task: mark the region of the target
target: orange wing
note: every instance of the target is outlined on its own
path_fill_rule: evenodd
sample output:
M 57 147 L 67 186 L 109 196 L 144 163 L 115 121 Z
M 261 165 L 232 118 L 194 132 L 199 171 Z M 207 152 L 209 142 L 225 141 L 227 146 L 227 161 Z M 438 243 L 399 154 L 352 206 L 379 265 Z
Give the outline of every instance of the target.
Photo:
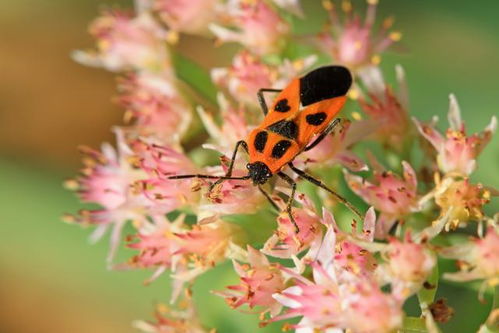
M 332 122 L 336 115 L 342 108 L 346 101 L 346 96 L 340 96 L 315 103 L 302 110 L 297 116 L 296 122 L 298 126 L 299 130 L 297 141 L 299 145 L 303 148 L 308 145 L 313 137 L 323 132 L 330 123 Z
M 300 80 L 297 78 L 292 81 L 284 90 L 277 95 L 272 106 L 269 110 L 269 113 L 265 117 L 260 127 L 265 128 L 281 120 L 286 119 L 294 119 L 299 111 L 300 107 Z

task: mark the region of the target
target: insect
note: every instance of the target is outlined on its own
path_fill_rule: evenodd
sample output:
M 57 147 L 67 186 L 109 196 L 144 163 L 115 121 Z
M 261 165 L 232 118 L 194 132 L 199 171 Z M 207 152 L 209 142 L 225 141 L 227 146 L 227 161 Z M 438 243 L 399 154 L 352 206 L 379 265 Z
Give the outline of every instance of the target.
M 301 178 L 306 180 L 327 191 L 346 206 L 360 218 L 363 219 L 362 214 L 344 198 L 328 187 L 321 181 L 293 165 L 294 158 L 302 152 L 310 150 L 318 144 L 341 122 L 340 118 L 335 118 L 336 114 L 341 110 L 346 101 L 346 95 L 352 83 L 352 76 L 347 68 L 340 66 L 327 66 L 318 68 L 299 78 L 293 79 L 285 89 L 260 89 L 257 95 L 259 103 L 265 116 L 261 124 L 250 133 L 246 140 L 237 141 L 225 177 L 199 174 L 170 176 L 169 179 L 201 178 L 208 179 L 218 179 L 210 187 L 210 191 L 225 180 L 251 180 L 272 204 L 277 208 L 270 195 L 263 190 L 262 185 L 275 175 L 281 178 L 291 186 L 291 191 L 286 206 L 286 210 L 297 231 L 299 230 L 292 213 L 292 209 L 296 188 L 296 182 L 282 170 L 286 165 Z M 232 173 L 236 156 L 241 146 L 249 155 L 248 175 L 240 177 L 233 177 Z M 268 109 L 263 93 L 278 93 L 271 108 Z

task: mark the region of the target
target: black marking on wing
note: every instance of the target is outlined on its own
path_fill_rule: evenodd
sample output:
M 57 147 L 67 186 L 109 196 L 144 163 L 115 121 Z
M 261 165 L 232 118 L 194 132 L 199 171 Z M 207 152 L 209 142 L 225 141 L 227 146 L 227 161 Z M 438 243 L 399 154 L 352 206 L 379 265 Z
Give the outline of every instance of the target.
M 288 100 L 286 99 L 280 99 L 276 104 L 274 108 L 275 111 L 280 112 L 288 112 L 291 108 L 288 104 Z
M 272 157 L 277 159 L 280 158 L 284 155 L 291 145 L 291 142 L 287 140 L 281 140 L 273 147 L 271 155 L 272 155 Z
M 322 112 L 318 112 L 318 113 L 306 115 L 306 122 L 310 125 L 317 126 L 322 124 L 327 117 L 326 113 Z
M 261 131 L 256 134 L 254 144 L 255 149 L 259 152 L 263 152 L 264 149 L 268 138 L 268 133 L 265 131 Z
M 295 122 L 286 120 L 281 120 L 269 126 L 268 127 L 267 129 L 273 132 L 293 140 L 297 138 L 299 129 L 297 124 Z
M 325 66 L 312 71 L 300 79 L 300 98 L 302 106 L 306 106 L 323 100 L 341 96 L 344 96 L 348 91 L 352 82 L 352 77 L 349 70 L 347 68 L 340 66 Z

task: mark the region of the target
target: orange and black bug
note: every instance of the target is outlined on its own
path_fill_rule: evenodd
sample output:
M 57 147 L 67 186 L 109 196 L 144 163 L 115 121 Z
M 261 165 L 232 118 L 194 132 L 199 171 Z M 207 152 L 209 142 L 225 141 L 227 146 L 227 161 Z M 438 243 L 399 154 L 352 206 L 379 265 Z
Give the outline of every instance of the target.
M 352 78 L 348 69 L 341 66 L 326 66 L 314 70 L 302 77 L 294 79 L 284 90 L 272 89 L 260 89 L 257 96 L 265 117 L 262 123 L 250 133 L 247 139 L 237 142 L 226 175 L 221 177 L 203 174 L 170 176 L 170 179 L 200 178 L 211 179 L 218 179 L 210 187 L 210 191 L 215 186 L 228 179 L 251 180 L 274 206 L 277 207 L 268 194 L 262 189 L 261 185 L 265 184 L 273 175 L 277 175 L 289 184 L 292 190 L 288 200 L 286 210 L 291 220 L 298 229 L 293 217 L 291 209 L 296 189 L 296 182 L 289 176 L 281 171 L 286 165 L 300 177 L 324 189 L 334 196 L 362 219 L 361 213 L 344 198 L 329 188 L 319 180 L 297 168 L 292 163 L 295 157 L 302 152 L 312 149 L 338 125 L 341 120 L 335 117 L 346 102 L 346 95 L 352 83 Z M 232 177 L 233 165 L 240 146 L 249 154 L 248 175 L 240 177 Z M 263 95 L 267 92 L 279 93 L 269 110 Z

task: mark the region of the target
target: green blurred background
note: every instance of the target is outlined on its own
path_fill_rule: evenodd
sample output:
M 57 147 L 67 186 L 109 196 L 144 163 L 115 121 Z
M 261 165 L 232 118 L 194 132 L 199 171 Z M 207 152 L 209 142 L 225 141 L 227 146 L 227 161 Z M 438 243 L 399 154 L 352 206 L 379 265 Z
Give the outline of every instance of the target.
M 99 70 L 84 68 L 69 60 L 70 50 L 92 46 L 92 42 L 85 29 L 102 6 L 114 4 L 129 5 L 128 1 L 68 0 L 0 0 L 0 190 L 0 332 L 134 332 L 130 324 L 133 319 L 150 318 L 155 302 L 166 302 L 168 294 L 168 282 L 164 277 L 145 288 L 141 283 L 151 273 L 138 271 L 120 272 L 108 271 L 105 266 L 106 241 L 90 247 L 87 240 L 90 231 L 62 223 L 59 217 L 65 212 L 76 212 L 80 206 L 73 194 L 62 188 L 62 180 L 75 174 L 79 165 L 78 144 L 97 146 L 103 141 L 112 141 L 109 127 L 121 123 L 122 112 L 109 101 L 114 94 L 114 76 Z M 445 126 L 449 92 L 457 95 L 470 132 L 480 131 L 499 110 L 499 2 L 492 0 L 478 2 L 463 0 L 433 1 L 382 1 L 379 9 L 382 16 L 395 15 L 397 28 L 404 33 L 403 44 L 407 52 L 385 55 L 382 65 L 391 80 L 394 76 L 393 66 L 399 62 L 406 68 L 410 90 L 411 113 L 421 119 L 428 120 L 437 113 Z M 199 305 L 203 321 L 210 327 L 218 327 L 220 332 L 257 332 L 255 319 L 229 310 L 221 299 L 208 293 L 209 289 L 220 289 L 236 280 L 228 265 L 223 265 L 215 271 L 202 276 L 195 287 L 195 297 Z M 491 304 L 479 304 L 475 293 L 447 285 L 442 290 L 456 310 L 455 318 L 443 327 L 446 332 L 473 332 L 486 316 Z M 488 185 L 499 186 L 499 141 L 496 137 L 481 156 L 475 180 Z M 210 42 L 192 38 L 183 38 L 180 46 L 183 53 L 203 55 L 200 59 L 192 58 L 204 66 L 225 65 L 228 58 L 220 55 L 225 48 L 212 50 Z M 309 14 L 321 4 L 318 0 L 304 0 Z M 280 324 L 266 328 L 266 332 L 279 332 Z M 497 201 L 488 207 L 489 212 L 497 211 Z M 130 254 L 125 251 L 119 258 L 127 258 Z M 189 52 L 202 47 L 203 52 Z

